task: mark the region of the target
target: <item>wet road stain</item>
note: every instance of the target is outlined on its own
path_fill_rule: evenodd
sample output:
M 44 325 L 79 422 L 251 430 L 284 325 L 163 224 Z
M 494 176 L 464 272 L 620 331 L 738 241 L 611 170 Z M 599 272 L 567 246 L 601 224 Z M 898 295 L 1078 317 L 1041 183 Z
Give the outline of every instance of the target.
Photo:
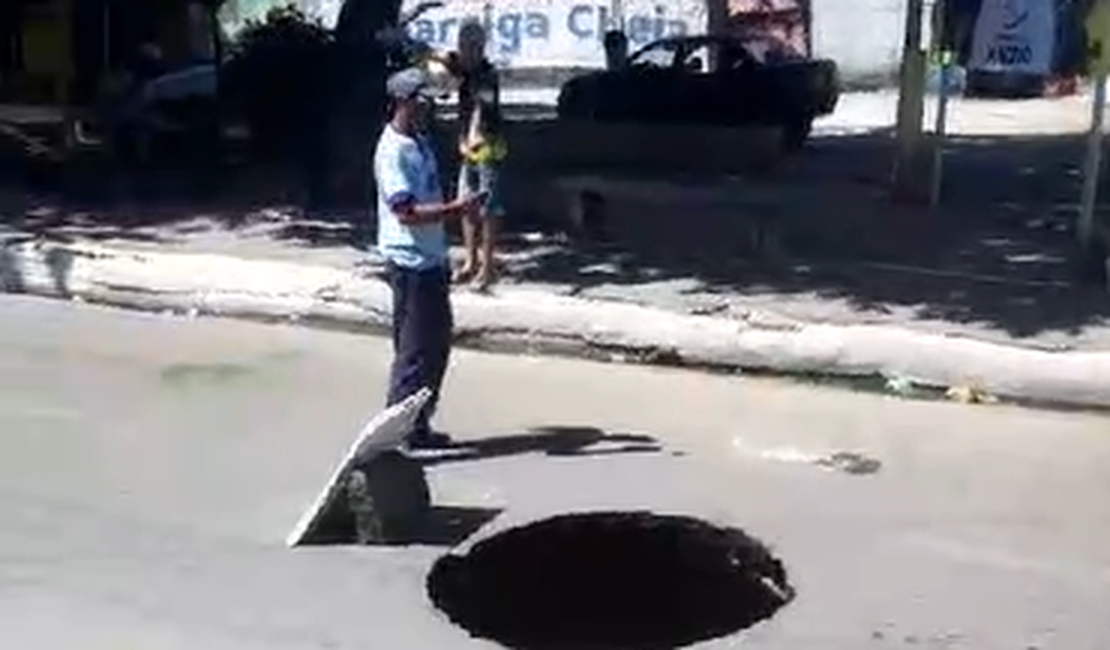
M 841 451 L 815 460 L 814 464 L 829 469 L 849 474 L 862 475 L 878 473 L 883 465 L 880 460 L 855 452 L 845 452 Z
M 733 448 L 743 455 L 769 461 L 810 465 L 837 472 L 853 475 L 871 475 L 880 472 L 883 467 L 882 461 L 863 453 L 854 451 L 837 451 L 826 453 L 807 451 L 790 447 L 778 447 L 764 448 L 748 444 L 743 440 L 738 438 L 733 441 Z
M 266 355 L 247 361 L 227 361 L 176 363 L 163 366 L 159 372 L 159 377 L 163 385 L 175 388 L 217 386 L 242 383 L 256 384 L 266 380 L 276 378 L 284 367 L 288 366 L 300 358 L 301 353 L 297 351 L 284 351 Z
M 173 364 L 162 369 L 160 373 L 163 382 L 176 385 L 191 383 L 221 383 L 242 378 L 255 373 L 257 369 L 247 364 L 229 363 L 208 363 L 206 364 Z

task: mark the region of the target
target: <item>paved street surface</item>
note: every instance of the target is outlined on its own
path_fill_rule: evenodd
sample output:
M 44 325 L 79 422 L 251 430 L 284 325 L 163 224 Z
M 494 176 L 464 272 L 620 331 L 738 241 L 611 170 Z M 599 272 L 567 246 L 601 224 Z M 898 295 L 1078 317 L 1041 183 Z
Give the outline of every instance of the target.
M 771 544 L 786 564 L 800 596 L 773 620 L 748 632 L 743 647 L 785 649 L 937 648 L 1101 650 L 1110 646 L 1110 545 L 1110 437 L 1105 417 L 900 400 L 768 381 L 550 359 L 459 353 L 451 377 L 441 425 L 470 440 L 519 436 L 536 427 L 596 427 L 609 434 L 651 436 L 661 450 L 625 439 L 545 455 L 555 437 L 485 445 L 504 455 L 436 465 L 429 472 L 438 505 L 503 510 L 479 535 L 539 517 L 578 509 L 647 507 L 739 525 Z M 281 541 L 359 426 L 380 404 L 388 350 L 382 340 L 293 328 L 122 313 L 63 303 L 2 297 L 0 309 L 0 645 L 21 650 L 82 650 L 460 648 L 480 645 L 433 613 L 423 594 L 424 573 L 445 547 L 285 549 Z M 808 460 L 835 451 L 855 451 L 882 462 L 878 473 L 852 476 L 816 466 Z M 729 639 L 705 647 L 731 647 Z

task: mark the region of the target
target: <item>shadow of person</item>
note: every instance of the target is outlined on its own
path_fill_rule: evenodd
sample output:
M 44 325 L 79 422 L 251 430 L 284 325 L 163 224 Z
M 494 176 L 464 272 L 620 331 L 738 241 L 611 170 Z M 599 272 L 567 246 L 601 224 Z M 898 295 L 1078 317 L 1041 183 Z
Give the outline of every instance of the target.
M 631 434 L 609 434 L 599 429 L 591 427 L 550 426 L 533 429 L 524 434 L 460 441 L 444 454 L 424 461 L 426 465 L 479 460 L 538 453 L 550 456 L 594 456 L 629 453 L 656 453 L 662 451 L 662 445 L 655 439 L 647 435 Z
M 387 541 L 381 541 L 373 544 L 379 546 L 428 546 L 450 548 L 457 546 L 472 536 L 502 513 L 502 509 L 461 506 L 434 506 L 424 512 L 400 533 Z M 324 519 L 315 533 L 305 544 L 311 546 L 330 546 L 355 545 L 357 541 L 351 514 L 345 507 L 341 506 L 332 509 Z

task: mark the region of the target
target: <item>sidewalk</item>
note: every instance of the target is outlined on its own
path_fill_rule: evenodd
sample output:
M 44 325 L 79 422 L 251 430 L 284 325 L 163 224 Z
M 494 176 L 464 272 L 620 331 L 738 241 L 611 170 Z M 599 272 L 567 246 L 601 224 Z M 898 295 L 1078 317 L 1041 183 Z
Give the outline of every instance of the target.
M 455 295 L 459 340 L 465 344 L 501 350 L 564 353 L 611 360 L 722 368 L 753 368 L 781 372 L 905 378 L 933 387 L 971 386 L 1006 398 L 1110 407 L 1110 352 L 1045 352 L 1015 345 L 925 333 L 931 325 L 917 321 L 897 324 L 898 314 L 812 323 L 764 307 L 850 312 L 815 295 L 787 300 L 776 294 L 717 296 L 721 309 L 690 309 L 692 303 L 710 301 L 711 291 L 695 287 L 697 282 L 676 280 L 653 285 L 650 281 L 621 290 L 603 286 L 581 291 L 526 281 L 507 283 L 489 297 L 460 290 Z M 281 320 L 379 332 L 389 323 L 389 288 L 374 276 L 366 255 L 350 248 L 309 248 L 273 240 L 264 224 L 245 234 L 203 230 L 195 222 L 175 241 L 129 241 L 109 239 L 103 244 L 80 243 L 8 242 L 0 261 L 6 289 L 194 316 L 207 314 Z M 1110 339 L 1110 328 L 1088 327 L 1091 339 Z M 536 262 L 518 253 L 511 265 L 519 269 Z
M 1090 127 L 1091 111 L 1091 98 L 1088 92 L 1057 98 L 1040 98 L 1024 100 L 990 100 L 955 97 L 949 99 L 947 133 L 964 136 L 1043 135 L 1075 134 L 1084 132 Z M 843 94 L 834 114 L 819 119 L 815 124 L 814 133 L 821 135 L 850 135 L 895 125 L 897 109 L 897 91 L 890 91 Z M 926 96 L 924 121 L 925 131 L 932 131 L 935 121 L 937 97 Z
M 949 133 L 965 135 L 1017 135 L 1035 133 L 1046 135 L 1083 132 L 1090 126 L 1090 94 L 1082 93 L 1077 95 L 1058 98 L 1044 98 L 1016 101 L 949 98 Z M 814 127 L 815 136 L 852 135 L 893 126 L 896 118 L 897 94 L 895 90 L 868 92 L 852 92 L 841 95 L 835 114 L 818 119 Z M 510 112 L 518 111 L 534 119 L 545 117 L 554 113 L 558 90 L 548 89 L 505 89 L 502 100 Z M 935 120 L 936 96 L 928 96 L 924 120 L 926 130 L 931 130 Z
M 949 149 L 943 210 L 936 212 L 893 205 L 885 199 L 884 181 L 889 170 L 889 142 L 872 135 L 821 139 L 773 180 L 602 178 L 523 179 L 514 188 L 505 281 L 491 297 L 459 290 L 455 296 L 460 342 L 501 349 L 560 352 L 627 361 L 856 376 L 882 375 L 934 387 L 973 386 L 1002 397 L 1110 407 L 1110 297 L 1103 291 L 1074 287 L 1069 260 L 1083 140 L 1071 128 L 1051 136 L 1025 135 L 1013 124 L 1021 112 L 1011 105 L 995 123 L 976 122 L 983 133 L 1009 129 L 1008 136 L 955 137 Z M 5 246 L 0 269 L 6 288 L 151 309 L 318 322 L 332 326 L 376 330 L 388 324 L 388 288 L 376 278 L 373 255 L 366 250 L 369 233 L 344 224 L 372 221 L 357 208 L 326 222 L 299 221 L 290 210 L 246 204 L 208 208 L 134 209 L 129 215 L 71 207 L 30 216 L 27 226 L 39 239 Z M 554 185 L 594 187 L 607 198 L 611 244 L 567 240 Z M 749 221 L 771 221 L 777 243 L 772 257 L 752 255 Z M 1049 121 L 1066 126 L 1083 101 L 1073 98 Z

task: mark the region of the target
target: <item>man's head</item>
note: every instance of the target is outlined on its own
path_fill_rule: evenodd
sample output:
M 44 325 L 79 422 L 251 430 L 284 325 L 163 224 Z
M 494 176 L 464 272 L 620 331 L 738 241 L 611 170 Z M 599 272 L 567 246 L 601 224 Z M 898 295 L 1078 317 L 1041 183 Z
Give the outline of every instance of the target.
M 484 58 L 487 41 L 487 34 L 483 25 L 477 19 L 468 19 L 460 25 L 457 44 L 460 57 L 465 65 L 471 65 L 480 61 Z
M 391 103 L 393 120 L 408 128 L 417 129 L 425 125 L 430 116 L 434 94 L 428 74 L 419 67 L 410 67 L 393 74 L 387 79 L 386 90 Z

